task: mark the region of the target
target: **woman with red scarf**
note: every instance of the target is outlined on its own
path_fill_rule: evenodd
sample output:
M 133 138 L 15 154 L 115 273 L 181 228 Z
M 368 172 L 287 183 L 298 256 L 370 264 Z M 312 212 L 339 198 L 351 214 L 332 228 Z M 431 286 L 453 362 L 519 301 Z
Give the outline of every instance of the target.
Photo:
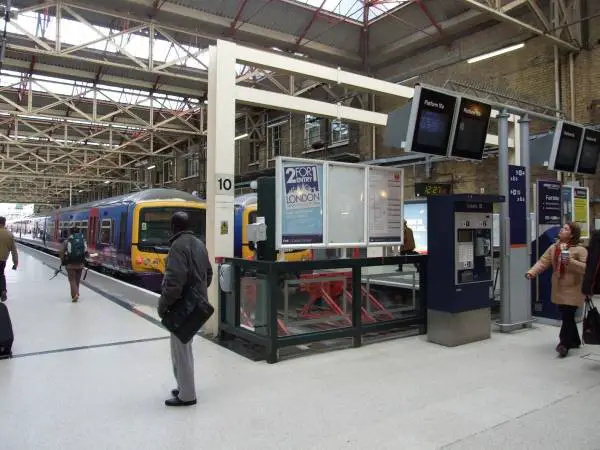
M 557 304 L 562 316 L 562 324 L 559 337 L 560 341 L 555 349 L 561 357 L 567 356 L 569 349 L 580 347 L 581 341 L 575 320 L 575 314 L 578 308 L 583 306 L 584 298 L 581 292 L 581 287 L 586 267 L 587 251 L 580 243 L 581 231 L 579 225 L 572 223 L 566 223 L 559 232 L 559 240 L 548 248 L 541 258 L 526 274 L 526 278 L 532 279 L 551 267 L 553 268 L 552 281 L 552 302 Z

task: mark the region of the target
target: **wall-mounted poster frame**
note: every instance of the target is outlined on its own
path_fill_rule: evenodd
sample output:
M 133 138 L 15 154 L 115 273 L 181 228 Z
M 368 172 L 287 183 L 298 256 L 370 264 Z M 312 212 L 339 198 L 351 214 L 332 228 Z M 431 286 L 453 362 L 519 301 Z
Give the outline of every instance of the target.
M 276 246 L 278 250 L 373 247 L 401 245 L 403 240 L 403 224 L 404 174 L 402 169 L 280 156 L 276 158 Z
M 276 161 L 276 245 L 278 249 L 288 249 L 325 248 L 326 238 L 326 213 L 327 205 L 326 198 L 327 172 L 325 163 L 317 160 L 279 157 Z

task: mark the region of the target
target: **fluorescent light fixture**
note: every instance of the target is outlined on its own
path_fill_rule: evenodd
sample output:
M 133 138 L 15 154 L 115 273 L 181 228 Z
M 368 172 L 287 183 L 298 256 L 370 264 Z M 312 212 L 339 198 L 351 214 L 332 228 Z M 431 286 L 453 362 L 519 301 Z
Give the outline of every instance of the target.
M 80 193 L 85 192 L 83 191 L 85 190 L 81 189 L 77 192 Z
M 244 134 L 239 135 L 235 137 L 235 141 L 243 139 L 248 137 L 248 133 L 244 133 Z
M 103 183 L 106 184 L 110 184 L 111 181 L 109 180 L 107 180 Z
M 147 169 L 150 170 L 155 168 L 157 166 L 153 164 L 153 165 L 148 166 Z
M 518 44 L 507 47 L 478 56 L 467 60 L 469 64 L 477 62 L 497 56 L 506 53 L 520 49 L 524 47 L 525 43 Z

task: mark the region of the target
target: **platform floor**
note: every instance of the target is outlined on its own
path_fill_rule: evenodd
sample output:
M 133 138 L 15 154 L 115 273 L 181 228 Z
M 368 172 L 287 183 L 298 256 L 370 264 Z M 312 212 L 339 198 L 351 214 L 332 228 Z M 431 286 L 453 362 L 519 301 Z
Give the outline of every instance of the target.
M 196 373 L 199 404 L 192 408 L 169 409 L 162 404 L 173 384 L 166 333 L 160 327 L 83 287 L 80 303 L 71 304 L 64 275 L 48 282 L 53 270 L 24 253 L 18 272 L 7 271 L 10 308 L 16 332 L 15 352 L 18 357 L 0 362 L 0 450 L 161 449 L 484 449 L 600 449 L 600 363 L 580 357 L 594 348 L 581 349 L 562 361 L 553 354 L 557 329 L 546 325 L 509 335 L 494 334 L 491 340 L 451 349 L 429 344 L 420 336 L 289 360 L 272 365 L 254 363 L 203 339 L 195 339 Z

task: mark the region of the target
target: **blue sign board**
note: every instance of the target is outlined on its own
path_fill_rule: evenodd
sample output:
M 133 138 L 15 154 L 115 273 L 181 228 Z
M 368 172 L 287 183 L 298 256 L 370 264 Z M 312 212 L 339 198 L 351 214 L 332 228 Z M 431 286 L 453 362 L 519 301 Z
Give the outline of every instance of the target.
M 561 183 L 557 181 L 547 180 L 538 180 L 536 184 L 537 200 L 536 204 L 538 223 L 538 228 L 536 232 L 537 239 L 533 248 L 531 264 L 533 265 L 556 240 L 562 222 Z M 560 318 L 559 312 L 551 300 L 551 282 L 552 270 L 547 270 L 532 281 L 531 286 L 533 315 L 555 320 Z
M 291 162 L 282 162 L 282 175 L 283 191 L 285 196 L 282 207 L 282 244 L 322 244 L 324 231 L 323 216 L 323 165 L 319 163 Z
M 561 183 L 557 181 L 539 180 L 537 182 L 537 222 L 539 226 L 548 225 L 561 225 Z
M 526 197 L 527 184 L 526 183 L 526 168 L 522 166 L 509 165 L 509 191 L 508 200 L 510 223 L 510 246 L 518 246 L 527 245 L 527 220 Z

